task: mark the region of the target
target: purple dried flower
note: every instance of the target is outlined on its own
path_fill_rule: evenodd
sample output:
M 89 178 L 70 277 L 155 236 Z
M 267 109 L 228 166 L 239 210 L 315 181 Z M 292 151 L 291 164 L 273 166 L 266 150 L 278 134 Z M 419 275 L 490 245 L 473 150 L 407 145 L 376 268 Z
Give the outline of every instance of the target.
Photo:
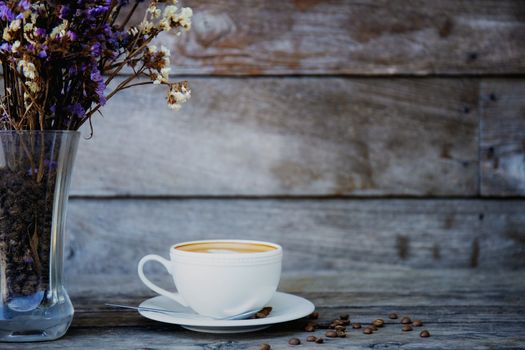
M 62 5 L 60 8 L 59 13 L 59 17 L 60 19 L 64 19 L 69 15 L 70 11 L 70 10 L 69 6 L 65 5 Z
M 0 19 L 1 19 L 5 21 L 11 21 L 14 19 L 14 15 L 13 13 L 9 8 L 4 1 L 0 1 Z
M 79 118 L 84 118 L 86 113 L 85 110 L 80 104 L 81 103 L 73 103 L 75 104 L 66 107 L 66 110 L 70 112 L 73 115 Z
M 46 30 L 43 28 L 37 28 L 35 32 L 37 36 L 45 36 L 46 34 Z
M 19 2 L 18 5 L 19 8 L 25 11 L 29 9 L 30 8 L 30 4 L 29 1 L 25 0 L 23 0 Z
M 47 58 L 48 55 L 47 54 L 48 46 L 44 44 L 39 47 L 38 57 L 41 58 Z
M 87 14 L 89 15 L 87 16 L 97 17 L 103 15 L 109 10 L 108 6 L 96 6 L 98 7 L 88 9 Z
M 77 36 L 74 31 L 68 30 L 66 33 L 66 37 L 68 37 L 71 41 L 75 41 L 77 40 Z
M 4 42 L 5 43 L 0 44 L 0 51 L 8 52 L 11 51 L 12 46 L 8 43 Z
M 96 66 L 94 66 L 90 75 L 91 80 L 96 84 L 96 86 L 95 91 L 98 97 L 100 105 L 104 105 L 106 101 L 106 99 L 104 93 L 106 86 L 103 78 L 100 72 Z
M 91 55 L 97 57 L 101 55 L 102 53 L 102 47 L 100 43 L 98 42 L 94 44 L 91 47 L 90 52 L 91 50 Z

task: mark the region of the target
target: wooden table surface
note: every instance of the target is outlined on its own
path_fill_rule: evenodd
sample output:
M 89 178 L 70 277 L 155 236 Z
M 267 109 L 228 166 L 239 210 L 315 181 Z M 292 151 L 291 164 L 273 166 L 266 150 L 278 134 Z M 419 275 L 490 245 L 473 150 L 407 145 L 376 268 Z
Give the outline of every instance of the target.
M 302 340 L 300 348 L 335 349 L 525 349 L 525 277 L 523 271 L 478 271 L 470 269 L 433 269 L 421 270 L 409 268 L 392 267 L 386 271 L 372 266 L 368 269 L 353 269 L 302 274 L 285 273 L 279 290 L 295 293 L 313 301 L 321 315 L 319 321 L 329 321 L 344 313 L 349 313 L 352 321 L 367 324 L 377 318 L 383 318 L 387 324 L 373 335 L 364 335 L 361 330 L 349 329 L 347 338 L 326 339 L 324 344 L 307 343 L 305 339 L 309 335 L 324 336 L 324 330 L 308 333 L 303 331 L 305 319 L 273 326 L 266 330 L 254 333 L 223 335 L 196 333 L 174 325 L 159 323 L 143 318 L 134 311 L 112 309 L 104 306 L 104 302 L 111 302 L 136 305 L 151 295 L 136 278 L 112 276 L 102 282 L 99 277 L 85 277 L 82 283 L 70 286 L 70 291 L 76 310 L 74 321 L 67 335 L 57 341 L 42 343 L 0 344 L 0 349 L 178 349 L 258 349 L 261 343 L 268 343 L 275 349 L 289 349 L 288 340 L 294 336 Z M 390 320 L 387 316 L 391 311 L 423 321 L 424 326 L 411 332 L 402 332 L 399 320 Z M 432 335 L 428 338 L 420 338 L 419 331 L 426 328 Z M 95 286 L 104 291 L 97 293 Z

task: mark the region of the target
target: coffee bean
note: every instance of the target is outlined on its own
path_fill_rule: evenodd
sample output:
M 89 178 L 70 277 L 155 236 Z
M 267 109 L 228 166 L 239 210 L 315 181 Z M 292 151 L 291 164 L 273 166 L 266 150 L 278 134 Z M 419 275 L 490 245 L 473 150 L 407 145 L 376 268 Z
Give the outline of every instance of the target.
M 319 344 L 320 344 L 324 343 L 324 339 L 322 338 L 318 338 L 315 342 Z
M 315 311 L 313 312 L 309 315 L 310 320 L 311 319 L 318 319 L 319 317 L 319 312 Z
M 341 325 L 339 325 L 335 327 L 335 330 L 338 331 L 345 331 L 346 329 L 346 327 Z
M 377 331 L 379 329 L 373 324 L 370 325 L 366 327 L 369 328 L 373 330 L 373 331 Z
M 384 324 L 384 320 L 380 319 L 375 319 L 377 320 L 374 320 L 372 324 L 377 327 L 382 327 Z
M 330 328 L 335 328 L 335 327 L 340 325 L 344 325 L 347 323 L 343 320 L 333 320 L 331 324 L 332 327 Z
M 400 322 L 402 324 L 411 324 L 412 322 L 410 318 L 406 316 L 402 318 Z
M 424 330 L 420 332 L 420 337 L 430 337 L 430 333 L 426 330 Z
M 271 313 L 272 309 L 272 307 L 265 307 L 259 311 L 255 314 L 255 317 L 256 319 L 265 318 Z
M 370 328 L 368 327 L 364 329 L 363 332 L 365 334 L 372 334 L 373 332 L 374 331 Z
M 403 325 L 402 330 L 403 331 L 405 332 L 412 331 L 412 327 L 409 325 Z
M 337 332 L 332 330 L 328 330 L 327 332 L 326 330 L 325 336 L 332 338 L 338 337 L 337 336 Z
M 421 320 L 414 320 L 412 324 L 413 326 L 417 327 L 421 327 L 423 324 Z
M 398 314 L 396 313 L 391 313 L 387 316 L 391 319 L 396 319 L 398 318 Z
M 332 323 L 324 322 L 320 322 L 318 323 L 317 324 L 317 328 L 322 329 L 326 329 L 330 328 L 331 324 Z
M 260 350 L 271 350 L 271 346 L 269 344 L 265 343 L 264 343 L 260 345 Z
M 353 323 L 352 326 L 353 329 L 360 329 L 361 327 L 361 323 Z
M 311 324 L 307 324 L 304 329 L 307 332 L 313 332 L 317 329 L 316 328 L 315 326 Z
M 342 314 L 339 316 L 341 320 L 349 320 L 349 314 Z
M 307 342 L 315 342 L 317 341 L 317 337 L 315 336 L 308 336 L 306 339 Z
M 288 342 L 289 344 L 294 346 L 302 344 L 301 343 L 301 341 L 297 338 L 291 338 Z

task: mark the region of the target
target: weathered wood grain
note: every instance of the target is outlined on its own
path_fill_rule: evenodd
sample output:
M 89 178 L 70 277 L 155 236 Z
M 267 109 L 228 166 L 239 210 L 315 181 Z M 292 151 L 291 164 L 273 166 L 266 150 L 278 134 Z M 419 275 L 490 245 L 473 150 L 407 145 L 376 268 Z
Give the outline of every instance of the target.
M 424 298 L 431 297 L 435 305 L 462 305 L 468 300 L 468 305 L 518 305 L 523 304 L 522 292 L 525 288 L 524 270 L 506 270 L 496 271 L 466 268 L 437 269 L 422 269 L 405 267 L 397 265 L 369 265 L 356 267 L 351 266 L 343 269 L 301 271 L 284 269 L 279 287 L 282 292 L 316 295 L 316 305 L 324 307 L 345 305 L 340 303 L 327 302 L 322 296 L 326 295 L 328 299 L 332 293 L 350 293 L 355 305 L 377 306 L 386 305 L 398 306 L 406 304 L 407 296 L 410 296 L 410 306 L 417 306 L 429 304 Z M 75 275 L 68 273 L 67 289 L 74 300 L 82 300 L 86 298 L 93 300 L 109 297 L 113 300 L 127 301 L 140 296 L 148 297 L 154 294 L 151 290 L 144 286 L 137 276 L 132 274 L 109 273 L 103 274 L 80 273 Z M 153 279 L 171 289 L 172 285 L 166 274 L 153 275 Z M 364 299 L 373 294 L 373 298 Z
M 425 325 L 429 326 L 438 323 L 445 323 L 454 328 L 457 324 L 504 323 L 525 322 L 525 305 L 500 306 L 491 306 L 453 305 L 428 305 L 429 302 L 434 302 L 433 296 L 429 295 L 424 296 L 427 305 L 410 306 L 404 305 L 383 304 L 376 306 L 365 306 L 360 304 L 364 301 L 375 300 L 376 294 L 371 294 L 367 297 L 359 295 L 357 300 L 354 293 L 339 293 L 335 295 L 329 294 L 318 300 L 315 294 L 300 294 L 310 300 L 317 306 L 316 310 L 322 314 L 321 322 L 337 319 L 342 312 L 352 314 L 352 321 L 364 324 L 370 324 L 374 319 L 381 318 L 385 320 L 387 325 L 399 325 L 399 320 L 388 320 L 387 314 L 394 311 L 400 315 L 409 315 L 414 319 L 425 320 Z M 109 299 L 81 299 L 73 300 L 75 307 L 75 318 L 72 327 L 76 328 L 141 327 L 155 327 L 160 329 L 173 326 L 164 326 L 144 318 L 135 311 L 114 308 L 103 306 Z M 147 297 L 126 298 L 111 299 L 111 302 L 127 305 L 140 305 Z M 332 302 L 337 303 L 325 307 L 319 306 L 319 302 Z M 403 301 L 412 300 L 412 295 L 405 295 Z M 384 303 L 386 298 L 379 299 Z M 491 302 L 487 298 L 484 303 Z M 302 328 L 296 326 L 295 331 Z M 465 304 L 465 298 L 461 301 Z M 352 305 L 347 304 L 350 300 Z
M 345 0 L 333 1 L 305 0 L 265 1 L 189 0 L 184 3 L 194 8 L 193 29 L 181 37 L 171 36 L 164 39 L 172 49 L 172 62 L 177 74 L 257 75 L 266 74 L 419 74 L 460 74 L 525 73 L 525 48 L 521 40 L 525 34 L 525 6 L 521 0 L 443 1 L 421 0 L 407 2 L 403 0 Z
M 525 81 L 513 79 L 485 79 L 481 86 L 482 102 L 481 137 L 481 194 L 489 196 L 525 196 Z
M 525 306 L 522 296 L 525 290 L 525 280 L 521 271 L 503 271 L 496 273 L 490 271 L 427 269 L 422 270 L 385 266 L 380 269 L 368 266 L 358 271 L 309 273 L 312 283 L 296 284 L 307 276 L 284 276 L 284 285 L 295 286 L 294 291 L 313 301 L 321 315 L 320 321 L 332 320 L 342 313 L 349 313 L 352 321 L 367 324 L 377 318 L 384 318 L 387 324 L 373 335 L 364 335 L 358 330 L 349 329 L 347 338 L 329 339 L 321 347 L 329 349 L 401 349 L 460 349 L 493 348 L 518 349 L 525 346 Z M 263 342 L 271 344 L 273 349 L 288 349 L 287 340 L 292 337 L 299 337 L 303 342 L 301 349 L 319 349 L 320 345 L 304 342 L 307 335 L 323 336 L 324 331 L 319 330 L 314 333 L 303 332 L 305 319 L 274 326 L 264 331 L 241 335 L 215 335 L 190 332 L 176 326 L 154 322 L 141 317 L 136 312 L 109 308 L 102 304 L 109 301 L 135 305 L 152 293 L 138 295 L 136 291 L 124 291 L 119 281 L 111 283 L 101 275 L 98 279 L 77 281 L 92 292 L 70 289 L 76 312 L 72 327 L 66 336 L 58 341 L 42 344 L 3 344 L 1 349 L 81 349 L 86 348 L 113 349 L 256 349 Z M 425 326 L 408 333 L 401 332 L 399 320 L 391 320 L 386 317 L 391 311 L 423 320 Z M 122 295 L 106 294 L 106 285 L 115 290 L 120 286 Z M 428 329 L 433 336 L 423 339 L 418 336 L 420 329 Z
M 432 269 L 422 269 L 406 267 L 395 265 L 370 265 L 357 268 L 301 271 L 284 269 L 279 290 L 292 293 L 331 293 L 345 292 L 364 296 L 372 294 L 376 296 L 389 294 L 401 296 L 402 294 L 435 296 L 451 294 L 453 290 L 456 296 L 461 294 L 469 300 L 469 305 L 484 305 L 490 296 L 491 305 L 518 304 L 521 300 L 514 298 L 513 291 L 518 290 L 525 290 L 524 270 L 504 270 L 493 273 L 494 271 L 468 268 Z M 68 290 L 73 298 L 95 298 L 103 296 L 109 296 L 121 299 L 136 296 L 148 296 L 153 294 L 135 275 L 111 273 L 105 274 L 88 274 L 76 275 L 68 274 Z M 152 277 L 169 287 L 171 283 L 164 273 Z M 367 306 L 383 305 L 375 298 L 373 303 L 369 300 Z M 388 304 L 397 305 L 395 300 L 390 300 Z M 470 297 L 476 294 L 476 300 Z M 102 286 L 96 289 L 92 286 Z M 505 298 L 507 292 L 509 297 Z
M 303 342 L 299 349 L 375 349 L 379 348 L 384 349 L 462 349 L 469 350 L 477 348 L 486 349 L 522 349 L 525 345 L 525 337 L 523 333 L 525 323 L 487 323 L 459 325 L 438 324 L 427 327 L 433 335 L 429 338 L 419 338 L 419 331 L 405 333 L 401 331 L 399 326 L 384 327 L 379 332 L 372 335 L 365 335 L 353 329 L 347 338 L 327 339 L 323 345 L 308 343 L 304 340 L 309 334 L 302 332 L 293 332 L 285 328 L 273 327 L 266 331 L 241 335 L 217 335 L 196 333 L 182 329 L 176 326 L 138 327 L 72 329 L 65 337 L 57 341 L 44 344 L 5 344 L 4 350 L 47 349 L 86 349 L 90 348 L 118 350 L 137 349 L 204 349 L 208 350 L 231 349 L 258 349 L 261 343 L 270 343 L 273 349 L 291 349 L 287 342 L 290 338 L 299 336 Z M 324 332 L 316 332 L 315 335 L 322 336 Z
M 346 272 L 327 276 L 324 272 L 311 274 L 312 280 L 322 279 L 316 286 L 304 285 L 305 289 L 318 288 L 319 292 L 296 292 L 313 301 L 321 315 L 320 321 L 324 322 L 336 318 L 343 313 L 349 313 L 352 321 L 367 324 L 378 317 L 386 320 L 385 326 L 372 335 L 364 335 L 361 330 L 348 329 L 347 338 L 329 339 L 321 347 L 331 349 L 375 349 L 379 347 L 387 349 L 459 349 L 492 348 L 519 349 L 525 345 L 525 305 L 522 298 L 525 287 L 525 279 L 519 278 L 518 271 L 506 271 L 498 273 L 474 271 L 466 269 L 447 270 L 435 269 L 416 270 L 391 267 L 375 269 L 369 267 L 357 272 Z M 324 330 L 307 333 L 303 331 L 305 319 L 274 326 L 264 331 L 249 334 L 227 335 L 215 335 L 190 332 L 177 326 L 154 322 L 141 317 L 134 311 L 112 309 L 102 305 L 109 301 L 135 305 L 145 298 L 132 292 L 123 296 L 108 295 L 103 292 L 88 295 L 72 292 L 76 312 L 72 327 L 65 337 L 57 341 L 41 345 L 29 344 L 7 344 L 1 349 L 59 349 L 66 348 L 129 349 L 257 349 L 262 342 L 271 344 L 273 349 L 288 349 L 287 340 L 292 337 L 299 337 L 303 342 L 301 349 L 318 349 L 320 345 L 304 342 L 307 335 L 323 336 Z M 391 311 L 423 321 L 424 326 L 408 333 L 401 332 L 399 320 L 391 320 L 386 317 Z M 362 293 L 328 291 L 328 286 L 345 285 L 347 290 L 357 289 L 351 279 L 365 280 L 367 286 Z M 85 281 L 84 285 L 92 290 L 110 283 L 99 276 L 98 284 L 93 281 Z M 417 334 L 423 329 L 428 329 L 433 336 L 423 339 Z M 285 277 L 285 284 L 294 283 L 294 277 Z M 424 287 L 420 292 L 413 292 L 411 280 L 416 288 Z M 443 290 L 443 298 L 436 295 L 435 290 Z M 513 298 L 502 300 L 504 294 Z
M 470 267 L 484 270 L 519 269 L 525 268 L 525 201 L 432 200 L 169 200 L 98 200 L 74 200 L 70 203 L 69 222 L 70 244 L 66 255 L 67 259 L 66 268 L 70 276 L 80 278 L 87 274 L 116 274 L 136 277 L 136 265 L 140 257 L 149 253 L 168 255 L 168 247 L 175 242 L 198 239 L 237 238 L 267 240 L 282 244 L 285 250 L 284 271 L 302 271 L 359 269 L 370 265 L 381 266 L 398 265 L 418 268 L 439 267 Z
M 165 106 L 162 87 L 155 87 L 126 90 L 104 109 L 105 118 L 95 117 L 95 139 L 81 142 L 74 176 L 72 194 L 77 195 L 284 195 L 454 195 L 465 196 L 478 194 L 478 81 L 458 79 L 387 79 L 301 78 L 197 79 L 191 81 L 194 92 L 192 99 L 179 114 L 174 113 Z

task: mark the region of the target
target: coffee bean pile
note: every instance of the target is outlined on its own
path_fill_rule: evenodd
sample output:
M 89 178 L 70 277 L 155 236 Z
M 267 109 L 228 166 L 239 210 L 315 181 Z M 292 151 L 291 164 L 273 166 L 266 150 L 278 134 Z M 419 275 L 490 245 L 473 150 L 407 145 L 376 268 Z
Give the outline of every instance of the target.
M 34 173 L 28 172 L 35 167 L 21 159 L 13 169 L 9 168 L 0 169 L 0 256 L 5 274 L 5 283 L 2 288 L 6 302 L 18 297 L 25 297 L 40 292 L 45 296 L 49 285 L 50 246 L 54 191 L 54 187 L 56 180 L 56 169 L 47 166 L 41 179 L 37 179 Z
M 372 334 L 378 331 L 387 324 L 383 319 L 375 319 L 368 325 L 364 326 L 359 322 L 352 323 L 348 314 L 341 314 L 338 318 L 328 322 L 321 322 L 317 321 L 320 315 L 317 311 L 308 316 L 309 320 L 304 327 L 304 332 L 314 332 L 320 329 L 325 330 L 325 337 L 334 339 L 337 338 L 344 338 L 348 336 L 347 327 L 351 326 L 354 329 L 358 330 L 363 328 L 362 333 L 366 335 Z M 423 322 L 420 320 L 416 320 L 412 321 L 410 317 L 405 316 L 400 319 L 401 329 L 404 332 L 408 332 L 413 330 L 413 327 L 419 327 L 423 326 Z M 324 344 L 324 338 L 312 335 L 306 336 L 306 342 L 321 344 Z M 288 340 L 288 344 L 292 346 L 296 346 L 301 344 L 301 340 L 295 337 Z M 420 332 L 420 337 L 425 338 L 430 337 L 430 333 L 427 329 Z M 392 320 L 398 319 L 398 313 L 388 313 L 388 318 Z M 267 344 L 262 344 L 259 350 L 269 350 L 272 348 Z

